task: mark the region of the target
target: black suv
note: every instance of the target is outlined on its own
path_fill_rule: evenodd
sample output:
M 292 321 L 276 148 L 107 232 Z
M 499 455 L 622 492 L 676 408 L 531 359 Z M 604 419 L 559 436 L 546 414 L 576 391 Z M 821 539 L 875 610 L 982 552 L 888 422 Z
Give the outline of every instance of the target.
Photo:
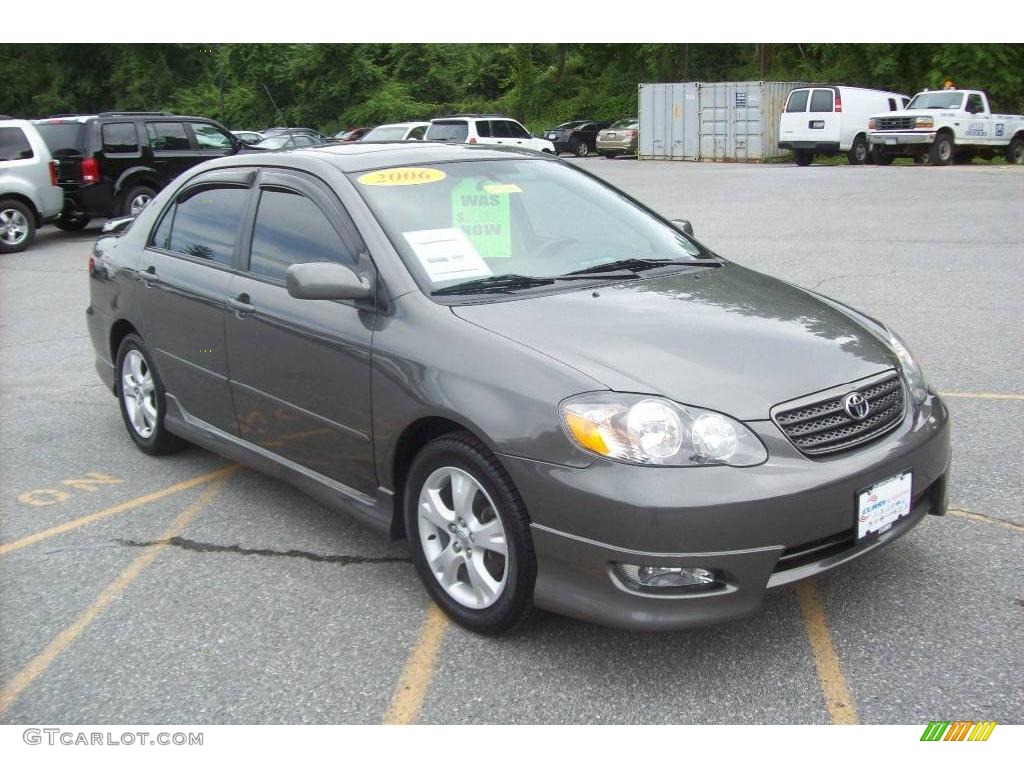
M 180 173 L 204 161 L 244 151 L 244 145 L 220 124 L 206 118 L 176 115 L 164 112 L 106 112 L 96 115 L 57 116 L 39 121 L 35 124 L 58 164 L 58 182 L 64 191 L 64 210 L 56 225 L 64 230 L 81 230 L 94 217 L 135 215 L 162 189 Z

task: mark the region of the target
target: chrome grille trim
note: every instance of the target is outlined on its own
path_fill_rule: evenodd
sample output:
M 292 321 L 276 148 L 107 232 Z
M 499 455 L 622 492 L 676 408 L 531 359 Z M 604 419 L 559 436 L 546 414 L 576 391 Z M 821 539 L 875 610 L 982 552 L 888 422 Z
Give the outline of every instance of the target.
M 856 386 L 856 382 L 848 386 L 836 388 L 820 399 L 802 398 L 792 404 L 783 404 L 774 409 L 774 421 L 796 448 L 806 455 L 818 456 L 846 450 L 870 441 L 888 432 L 901 422 L 905 412 L 906 402 L 903 385 L 898 372 L 889 372 Z M 844 398 L 852 392 L 860 393 L 870 403 L 870 410 L 866 418 L 859 420 L 849 416 L 844 407 Z

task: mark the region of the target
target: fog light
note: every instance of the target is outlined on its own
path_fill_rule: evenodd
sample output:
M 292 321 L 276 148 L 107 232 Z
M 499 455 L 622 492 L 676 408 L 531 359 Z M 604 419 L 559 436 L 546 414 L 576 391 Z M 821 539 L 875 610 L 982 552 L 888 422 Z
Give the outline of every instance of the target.
M 715 572 L 702 568 L 687 568 L 668 566 L 658 566 L 627 564 L 619 563 L 617 567 L 620 575 L 633 585 L 639 587 L 660 589 L 669 588 L 697 588 L 714 586 L 717 580 Z

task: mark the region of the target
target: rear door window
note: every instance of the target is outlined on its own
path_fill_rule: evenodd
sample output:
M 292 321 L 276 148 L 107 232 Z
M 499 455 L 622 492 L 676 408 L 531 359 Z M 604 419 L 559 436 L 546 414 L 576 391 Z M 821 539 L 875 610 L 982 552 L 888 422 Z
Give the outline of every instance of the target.
M 531 134 L 519 123 L 513 120 L 507 120 L 505 121 L 512 138 L 532 138 Z
M 0 128 L 0 162 L 5 161 L 31 159 L 34 155 L 32 148 L 22 128 L 14 126 Z
M 424 136 L 426 128 L 425 126 L 417 126 L 410 130 L 408 134 L 407 139 L 422 139 Z
M 345 245 L 321 208 L 309 198 L 299 193 L 281 189 L 262 189 L 254 226 L 248 272 L 257 275 L 283 281 L 289 266 L 299 263 L 332 261 L 355 267 L 358 262 L 349 248 Z
M 476 127 L 478 136 L 482 138 L 492 138 L 491 122 L 488 120 L 476 120 Z
M 809 90 L 795 90 L 790 93 L 789 99 L 786 108 L 786 113 L 802 112 L 806 112 Z
M 167 231 L 162 221 L 154 236 L 154 245 L 181 254 L 227 266 L 231 266 L 244 206 L 249 189 L 245 187 L 227 186 L 199 186 L 186 191 L 178 200 L 173 209 L 173 218 Z M 160 242 L 162 236 L 166 244 Z
M 139 143 L 135 124 L 130 122 L 110 123 L 102 125 L 101 133 L 104 151 L 108 154 L 137 154 L 139 150 Z
M 146 125 L 150 146 L 155 151 L 181 151 L 191 149 L 191 145 L 183 123 L 177 122 L 151 122 Z
M 492 128 L 492 135 L 496 138 L 512 138 L 512 134 L 510 130 L 508 121 L 504 120 L 495 120 L 491 122 Z
M 811 97 L 809 112 L 815 113 L 818 112 L 832 112 L 835 98 L 832 90 L 815 89 Z

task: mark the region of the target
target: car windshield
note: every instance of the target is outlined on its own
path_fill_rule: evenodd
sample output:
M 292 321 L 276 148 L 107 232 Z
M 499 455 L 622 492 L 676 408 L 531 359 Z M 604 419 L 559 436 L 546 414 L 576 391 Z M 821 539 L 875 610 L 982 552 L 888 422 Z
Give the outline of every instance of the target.
M 57 122 L 37 123 L 36 127 L 53 156 L 57 157 L 84 153 L 85 129 L 85 124 L 77 121 L 70 121 L 66 122 Z
M 361 141 L 373 142 L 374 141 L 397 141 L 404 140 L 409 129 L 408 126 L 381 126 L 373 129 L 363 136 Z
M 465 142 L 468 136 L 468 127 L 466 121 L 462 120 L 455 120 L 451 121 L 433 121 L 427 130 L 424 138 L 429 141 L 446 141 L 460 143 Z
M 917 94 L 906 109 L 959 109 L 963 100 L 963 93 L 952 91 L 937 91 Z
M 287 146 L 291 146 L 295 144 L 292 136 L 288 135 L 276 135 L 264 139 L 255 144 L 255 147 L 263 149 L 279 149 Z
M 559 129 L 571 129 L 579 127 L 586 125 L 588 121 L 577 120 L 568 122 L 562 124 L 557 127 Z
M 612 124 L 609 128 L 609 130 L 619 130 L 634 129 L 638 127 L 638 122 L 636 118 L 632 118 L 630 119 L 626 119 L 620 120 Z
M 536 282 L 586 270 L 588 275 L 606 271 L 622 273 L 623 269 L 666 267 L 664 262 L 692 264 L 716 257 L 673 227 L 622 194 L 570 166 L 539 159 L 518 158 L 505 160 L 474 160 L 384 169 L 349 175 L 425 292 L 455 293 L 457 286 L 486 278 L 515 277 L 519 283 Z

